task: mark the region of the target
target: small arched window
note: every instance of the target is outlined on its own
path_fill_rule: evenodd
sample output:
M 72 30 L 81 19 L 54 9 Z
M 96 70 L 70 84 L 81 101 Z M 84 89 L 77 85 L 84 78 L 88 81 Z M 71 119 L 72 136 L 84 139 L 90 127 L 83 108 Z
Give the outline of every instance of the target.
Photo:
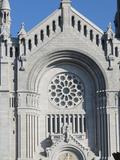
M 21 40 L 21 44 L 25 45 L 25 39 L 23 37 Z
M 6 23 L 7 19 L 7 15 L 5 11 L 4 13 L 4 23 Z
M 15 47 L 15 57 L 18 57 L 19 56 L 19 52 L 18 47 Z
M 41 41 L 45 40 L 44 39 L 44 32 L 45 31 L 41 30 L 40 35 Z
M 87 27 L 88 26 L 84 25 L 84 36 L 88 37 L 87 36 Z
M 115 56 L 118 57 L 119 55 L 118 51 L 118 47 L 115 47 Z
M 34 43 L 37 47 L 38 43 L 38 36 L 36 34 L 34 37 Z
M 52 29 L 55 33 L 56 29 L 56 22 L 54 20 L 52 23 Z
M 32 43 L 30 38 L 28 41 L 28 48 L 31 52 L 32 47 Z
M 82 22 L 78 21 L 78 30 L 80 33 L 81 29 L 81 23 Z
M 5 55 L 8 56 L 7 45 L 7 40 L 5 40 Z
M 60 15 L 58 18 L 58 23 L 59 27 L 63 28 L 62 27 L 62 17 Z
M 72 27 L 75 27 L 75 17 L 74 16 L 70 17 L 73 19 L 71 19 L 72 23 Z
M 98 47 L 100 42 L 99 39 L 99 35 L 97 33 L 96 38 L 96 43 Z
M 26 53 L 26 49 L 25 38 L 22 38 L 21 40 L 22 48 L 22 52 L 24 53 L 21 53 L 25 55 Z
M 13 49 L 14 48 L 10 47 L 10 56 L 12 59 L 13 55 Z
M 101 41 L 102 45 L 102 49 L 105 50 L 105 40 L 103 38 Z
M 50 34 L 50 29 L 49 25 L 47 25 L 46 30 L 47 35 L 49 38 Z
M 93 36 L 93 30 L 90 30 L 90 39 L 92 42 L 94 37 Z
M 120 106 L 120 92 L 119 90 L 119 94 L 118 103 L 119 108 Z

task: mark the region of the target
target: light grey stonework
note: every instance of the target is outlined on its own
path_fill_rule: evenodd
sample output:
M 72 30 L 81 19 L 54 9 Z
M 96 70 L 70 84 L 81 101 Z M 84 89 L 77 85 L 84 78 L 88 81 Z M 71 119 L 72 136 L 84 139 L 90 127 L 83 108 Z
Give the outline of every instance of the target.
M 0 159 L 3 160 L 113 160 L 113 152 L 120 152 L 120 70 L 120 29 L 119 14 L 120 6 L 118 1 L 118 9 L 115 20 L 116 29 L 116 33 L 113 32 L 110 23 L 106 32 L 104 32 L 72 7 L 70 0 L 62 0 L 60 4 L 60 8 L 55 11 L 47 18 L 27 33 L 23 23 L 16 39 L 10 36 L 10 29 L 11 21 L 9 0 L 3 0 L 0 5 L 1 18 L 0 19 L 0 106 Z

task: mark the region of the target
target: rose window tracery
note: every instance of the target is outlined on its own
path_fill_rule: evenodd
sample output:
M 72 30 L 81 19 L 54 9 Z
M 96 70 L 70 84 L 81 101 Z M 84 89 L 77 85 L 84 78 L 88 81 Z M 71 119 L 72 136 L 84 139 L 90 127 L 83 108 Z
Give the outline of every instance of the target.
M 83 100 L 84 94 L 84 86 L 79 77 L 76 75 L 72 73 L 64 72 L 66 73 L 61 73 L 56 75 L 52 80 L 49 85 L 49 96 L 51 103 L 60 107 L 69 108 L 77 105 Z

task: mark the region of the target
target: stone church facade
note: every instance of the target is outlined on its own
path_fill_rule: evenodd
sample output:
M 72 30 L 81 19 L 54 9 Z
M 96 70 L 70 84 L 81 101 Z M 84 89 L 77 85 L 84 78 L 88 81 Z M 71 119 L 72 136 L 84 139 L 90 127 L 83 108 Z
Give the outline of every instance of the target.
M 10 9 L 10 5 L 8 0 L 1 0 L 0 3 L 0 159 L 3 160 L 113 160 L 112 153 L 120 151 L 120 68 L 120 1 L 118 0 L 118 6 L 115 18 L 115 34 L 110 23 L 105 33 L 98 27 L 80 13 L 73 8 L 70 0 L 61 0 L 60 7 L 56 10 L 47 18 L 27 33 L 23 23 L 17 37 L 12 37 L 10 33 L 11 22 Z

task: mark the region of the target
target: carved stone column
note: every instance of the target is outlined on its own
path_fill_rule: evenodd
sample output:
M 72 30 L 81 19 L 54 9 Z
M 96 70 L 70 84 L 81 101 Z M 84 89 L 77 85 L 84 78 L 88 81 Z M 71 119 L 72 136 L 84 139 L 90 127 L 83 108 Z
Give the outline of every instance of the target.
M 112 160 L 112 155 L 114 152 L 118 152 L 120 151 L 120 147 L 119 130 L 119 116 L 118 99 L 118 92 L 116 91 L 98 91 L 97 94 L 97 120 L 98 126 L 97 131 L 97 135 L 99 138 L 98 146 L 99 152 L 99 156 L 100 156 L 102 160 L 107 159 L 108 156 L 110 160 L 111 158 Z
M 119 126 L 119 122 L 120 120 L 119 115 L 120 117 L 119 113 L 120 115 L 119 110 L 119 106 L 118 104 L 119 100 L 119 96 L 118 91 L 108 91 L 106 92 L 107 96 L 107 119 L 108 135 L 108 154 L 111 158 L 113 156 L 111 155 L 115 152 L 120 152 L 120 142 L 119 133 L 120 133 Z
M 99 153 L 99 157 L 100 156 L 102 160 L 107 158 L 105 157 L 108 157 L 108 141 L 107 130 L 108 132 L 107 123 L 107 119 L 106 104 L 106 92 L 104 91 L 97 91 L 97 127 L 98 125 L 97 130 L 97 135 L 96 135 L 98 138 L 99 139 L 97 143 Z

